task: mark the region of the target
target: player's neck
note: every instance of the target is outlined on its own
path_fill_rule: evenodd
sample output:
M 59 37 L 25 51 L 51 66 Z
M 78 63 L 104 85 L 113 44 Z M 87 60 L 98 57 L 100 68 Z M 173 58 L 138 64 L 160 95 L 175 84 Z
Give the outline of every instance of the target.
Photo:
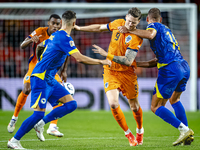
M 69 36 L 71 34 L 71 30 L 73 29 L 70 28 L 62 27 L 61 30 L 63 30 L 67 32 Z

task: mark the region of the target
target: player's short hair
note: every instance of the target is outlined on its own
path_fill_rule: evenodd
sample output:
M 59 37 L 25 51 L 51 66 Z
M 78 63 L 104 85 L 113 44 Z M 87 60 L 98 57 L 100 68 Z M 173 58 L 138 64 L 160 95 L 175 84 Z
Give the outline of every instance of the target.
M 159 9 L 157 8 L 151 8 L 148 13 L 149 18 L 157 21 L 160 19 L 161 15 L 161 13 Z
M 62 18 L 68 20 L 75 19 L 76 17 L 76 13 L 73 11 L 67 10 L 69 11 L 67 11 L 62 14 Z
M 68 26 L 72 25 L 72 19 L 76 19 L 76 13 L 73 11 L 67 10 L 69 11 L 65 11 L 62 15 L 62 19 L 66 24 Z
M 140 20 L 142 16 L 141 11 L 136 7 L 132 7 L 134 8 L 129 9 L 128 14 L 132 15 L 134 18 L 138 18 L 138 20 Z
M 49 22 L 51 19 L 51 18 L 60 19 L 62 18 L 60 16 L 56 14 L 52 14 L 49 18 Z

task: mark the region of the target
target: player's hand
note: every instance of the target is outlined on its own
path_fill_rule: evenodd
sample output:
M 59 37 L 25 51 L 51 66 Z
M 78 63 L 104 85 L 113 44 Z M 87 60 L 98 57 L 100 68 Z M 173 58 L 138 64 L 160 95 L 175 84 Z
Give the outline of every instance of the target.
M 110 60 L 106 59 L 105 60 L 101 60 L 101 64 L 104 65 L 109 65 L 110 68 L 112 63 Z
M 62 81 L 67 82 L 67 72 L 66 71 L 62 71 L 60 76 L 61 76 Z
M 39 39 L 42 35 L 37 36 L 38 35 L 33 36 L 31 39 L 34 43 L 38 43 L 39 41 Z
M 80 27 L 76 25 L 74 26 L 74 30 L 80 31 Z
M 121 33 L 128 33 L 129 32 L 127 28 L 124 26 L 119 26 L 118 29 Z
M 98 46 L 94 44 L 93 47 L 96 49 L 91 49 L 95 52 L 93 53 L 99 53 L 101 55 L 106 57 L 108 54 L 105 50 Z

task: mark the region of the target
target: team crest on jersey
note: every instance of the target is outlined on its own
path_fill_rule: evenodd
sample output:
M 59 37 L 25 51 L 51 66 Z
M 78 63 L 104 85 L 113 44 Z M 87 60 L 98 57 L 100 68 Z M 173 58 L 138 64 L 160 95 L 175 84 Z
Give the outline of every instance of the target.
M 74 41 L 69 41 L 69 43 L 71 47 L 75 46 Z
M 26 76 L 25 80 L 27 80 L 25 81 L 29 80 L 30 76 Z
M 127 43 L 131 41 L 132 39 L 132 38 L 129 34 L 125 39 L 125 43 Z
M 108 82 L 105 83 L 105 88 L 108 88 Z
M 31 34 L 33 37 L 36 33 L 36 31 L 33 31 Z
M 46 103 L 46 99 L 44 98 L 42 98 L 41 101 L 42 104 L 45 104 Z

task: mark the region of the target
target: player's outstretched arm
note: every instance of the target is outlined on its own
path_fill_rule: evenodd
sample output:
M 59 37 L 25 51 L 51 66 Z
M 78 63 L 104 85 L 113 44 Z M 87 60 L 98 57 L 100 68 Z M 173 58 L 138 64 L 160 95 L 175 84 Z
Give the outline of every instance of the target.
M 134 34 L 142 38 L 146 38 L 150 40 L 151 40 L 156 36 L 157 32 L 156 30 L 152 29 L 144 30 L 136 29 L 132 31 L 128 31 L 126 27 L 125 26 L 122 26 L 118 27 L 118 30 L 122 33 L 128 33 L 128 32 L 132 34 Z
M 156 58 L 153 59 L 148 61 L 140 61 L 136 62 L 137 66 L 137 67 L 148 68 L 156 67 L 157 65 L 157 63 L 158 59 Z
M 93 32 L 97 32 L 108 31 L 107 26 L 107 24 L 93 24 L 95 25 L 83 26 L 81 27 L 76 25 L 75 24 L 74 29 L 78 31 Z
M 82 63 L 92 65 L 102 64 L 103 65 L 107 65 L 111 66 L 111 61 L 109 60 L 104 60 L 94 59 L 81 54 L 80 52 L 77 52 L 70 55 L 75 58 L 77 62 L 78 61 L 80 63 Z
M 137 54 L 137 52 L 130 50 L 126 50 L 126 52 L 125 56 L 115 56 L 111 54 L 109 54 L 104 50 L 100 47 L 96 45 L 93 45 L 94 48 L 96 48 L 92 50 L 96 53 L 102 54 L 100 55 L 105 56 L 107 56 L 107 58 L 114 61 L 114 62 L 128 66 L 131 66 Z
M 32 38 L 28 38 L 28 37 L 21 43 L 20 47 L 21 49 L 25 49 L 27 47 L 32 43 L 34 42 L 37 43 L 39 42 L 39 37 L 43 36 L 41 35 L 37 36 L 37 35 L 33 36 Z

